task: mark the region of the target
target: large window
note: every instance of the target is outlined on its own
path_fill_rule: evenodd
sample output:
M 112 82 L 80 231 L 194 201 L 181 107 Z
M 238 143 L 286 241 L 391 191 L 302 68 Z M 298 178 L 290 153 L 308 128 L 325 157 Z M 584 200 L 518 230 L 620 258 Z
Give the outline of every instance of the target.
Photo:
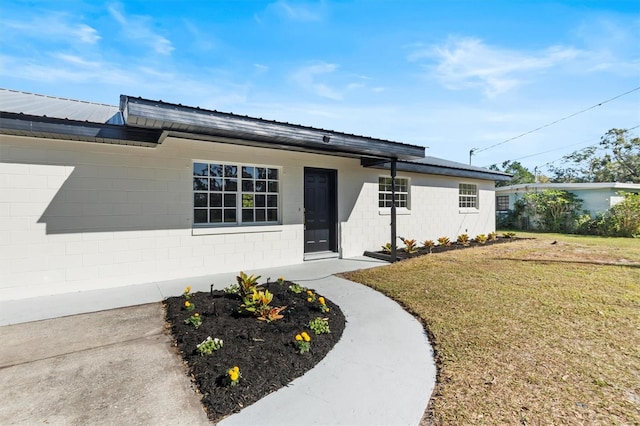
M 473 184 L 459 183 L 459 208 L 478 208 L 478 189 L 477 185 Z
M 379 177 L 379 208 L 390 208 L 392 205 L 392 181 L 391 177 Z M 408 203 L 409 197 L 409 183 L 407 178 L 396 178 L 395 183 L 396 207 L 407 208 L 409 207 Z
M 230 164 L 194 162 L 193 167 L 193 190 L 194 224 L 240 224 L 277 223 L 279 219 L 279 168 L 237 164 Z
M 500 196 L 496 196 L 496 211 L 505 211 L 509 210 L 509 196 L 507 195 L 498 195 Z

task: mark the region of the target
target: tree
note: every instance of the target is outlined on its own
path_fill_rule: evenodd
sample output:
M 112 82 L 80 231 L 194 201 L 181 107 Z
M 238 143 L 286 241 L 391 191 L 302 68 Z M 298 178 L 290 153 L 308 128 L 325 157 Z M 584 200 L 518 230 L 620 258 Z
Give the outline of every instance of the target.
M 593 145 L 563 157 L 564 166 L 550 167 L 550 171 L 554 174 L 553 181 L 566 183 L 575 182 L 627 182 L 640 183 L 640 137 L 631 137 L 628 130 L 615 128 L 608 131 L 601 139 L 598 145 Z
M 546 190 L 539 192 L 528 192 L 524 194 L 522 198 L 515 203 L 515 207 L 529 216 L 538 222 L 538 228 L 544 231 L 557 232 L 569 232 L 573 231 L 577 219 L 582 205 L 582 200 L 577 197 L 572 193 L 560 190 Z
M 489 166 L 489 170 L 499 171 L 513 175 L 513 178 L 509 181 L 500 181 L 496 183 L 496 187 L 527 183 L 535 183 L 535 175 L 532 173 L 518 161 L 504 161 L 500 168 L 496 164 Z

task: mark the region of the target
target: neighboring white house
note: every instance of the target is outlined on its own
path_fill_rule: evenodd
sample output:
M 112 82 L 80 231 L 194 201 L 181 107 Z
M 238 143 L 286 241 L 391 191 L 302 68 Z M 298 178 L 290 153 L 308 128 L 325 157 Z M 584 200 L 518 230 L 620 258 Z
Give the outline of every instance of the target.
M 623 193 L 627 192 L 636 193 L 640 193 L 640 184 L 609 182 L 607 183 L 540 183 L 522 184 L 500 187 L 496 188 L 496 210 L 498 214 L 512 210 L 515 202 L 528 192 L 539 192 L 552 189 L 566 191 L 572 193 L 577 197 L 583 201 L 582 209 L 594 217 L 599 213 L 603 213 L 619 202 L 624 198 Z
M 467 233 L 472 237 L 495 229 L 494 181 L 510 178 L 503 173 L 424 156 L 424 147 L 121 95 L 119 107 L 0 89 L 0 301 L 128 285 L 298 263 L 318 257 L 354 257 L 390 241 L 391 191 L 390 167 L 396 165 L 397 235 L 422 240 Z

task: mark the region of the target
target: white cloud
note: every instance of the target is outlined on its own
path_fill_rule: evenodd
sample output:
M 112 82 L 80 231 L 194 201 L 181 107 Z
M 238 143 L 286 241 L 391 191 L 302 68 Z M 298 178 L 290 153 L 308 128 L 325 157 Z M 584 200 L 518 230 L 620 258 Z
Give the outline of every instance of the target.
M 324 83 L 318 81 L 322 76 L 326 76 L 333 73 L 338 67 L 336 64 L 322 63 L 307 66 L 300 69 L 295 72 L 292 77 L 294 81 L 307 90 L 314 92 L 316 95 L 335 100 L 341 100 L 343 96 L 341 92 Z
M 20 33 L 20 37 L 26 37 L 35 39 L 56 40 L 63 40 L 73 43 L 96 44 L 101 38 L 97 30 L 90 26 L 85 24 L 72 22 L 73 18 L 67 15 L 58 13 L 54 13 L 49 15 L 32 17 L 31 19 L 22 21 L 3 21 L 2 25 L 7 29 Z
M 469 88 L 480 88 L 489 98 L 513 89 L 523 84 L 530 77 L 531 73 L 555 67 L 578 57 L 583 52 L 570 47 L 552 46 L 542 51 L 532 53 L 490 46 L 486 44 L 480 39 L 467 37 L 468 38 L 450 38 L 444 45 L 418 48 L 408 55 L 408 61 L 423 63 L 431 71 L 432 75 L 446 87 L 453 90 Z
M 267 8 L 274 10 L 279 15 L 291 20 L 305 22 L 319 21 L 323 20 L 326 13 L 326 4 L 322 1 L 318 3 L 305 3 L 297 2 L 294 4 L 284 0 L 279 0 L 274 3 L 271 3 Z M 258 18 L 259 22 L 261 22 L 259 16 Z
M 169 55 L 174 49 L 172 43 L 166 38 L 156 33 L 151 29 L 149 24 L 150 18 L 145 16 L 127 16 L 122 12 L 120 4 L 114 4 L 108 7 L 109 12 L 114 19 L 121 25 L 123 35 L 131 40 L 139 42 L 152 48 L 157 53 L 164 55 Z

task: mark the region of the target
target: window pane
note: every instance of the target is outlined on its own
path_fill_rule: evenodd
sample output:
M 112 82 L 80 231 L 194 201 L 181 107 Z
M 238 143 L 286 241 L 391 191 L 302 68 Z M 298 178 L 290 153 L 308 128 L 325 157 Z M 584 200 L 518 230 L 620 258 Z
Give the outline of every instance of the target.
M 277 207 L 278 205 L 277 195 L 268 195 L 267 198 L 267 206 L 270 207 Z
M 209 206 L 212 207 L 222 207 L 222 194 L 218 193 L 213 193 L 209 195 L 209 202 L 210 202 Z
M 194 176 L 208 176 L 208 165 L 205 163 L 194 163 L 193 166 L 193 172 Z
M 222 191 L 222 182 L 223 180 L 219 178 L 214 178 L 216 179 L 209 179 L 210 186 L 210 190 L 213 191 Z
M 256 178 L 259 179 L 267 179 L 267 169 L 265 168 L 256 168 Z
M 254 177 L 254 168 L 252 167 L 247 167 L 243 166 L 242 169 L 242 177 L 245 178 L 253 179 Z
M 254 207 L 254 195 L 252 194 L 242 194 L 242 207 Z
M 255 206 L 258 207 L 266 207 L 266 197 L 265 195 L 257 194 L 255 196 Z
M 267 221 L 272 221 L 274 222 L 278 220 L 278 210 L 276 209 L 268 209 L 267 212 Z
M 278 192 L 278 182 L 276 181 L 269 181 L 268 184 L 268 192 Z
M 267 187 L 266 186 L 266 181 L 260 180 L 261 181 L 256 181 L 255 185 L 256 191 L 257 192 L 266 192 Z
M 236 207 L 236 194 L 224 194 L 224 206 L 227 207 Z
M 221 223 L 222 221 L 222 209 L 210 209 L 210 222 L 213 223 Z
M 194 207 L 207 207 L 207 194 L 205 193 L 194 193 Z
M 236 210 L 234 209 L 224 209 L 224 222 L 227 223 L 231 222 L 232 223 L 236 222 Z
M 242 212 L 242 221 L 245 222 L 254 222 L 254 213 L 253 209 L 243 209 Z
M 233 192 L 237 191 L 237 179 L 225 179 L 225 185 L 224 190 Z
M 193 189 L 196 190 L 208 190 L 208 186 L 207 181 L 209 179 L 203 178 L 194 178 L 193 183 Z
M 255 212 L 256 217 L 255 218 L 256 222 L 262 222 L 266 221 L 266 211 L 263 209 L 257 209 Z
M 194 223 L 207 223 L 207 210 L 205 209 L 195 209 L 194 212 Z
M 270 169 L 272 168 L 268 169 L 268 179 L 277 180 L 278 178 L 278 169 Z
M 242 180 L 242 191 L 245 192 L 253 192 L 254 190 L 254 184 L 253 180 Z
M 237 177 L 237 166 L 231 165 L 225 165 L 224 169 L 225 177 Z
M 210 168 L 209 166 L 210 172 L 210 176 L 217 177 L 222 177 L 223 175 L 223 170 L 222 165 L 218 164 L 210 164 Z

